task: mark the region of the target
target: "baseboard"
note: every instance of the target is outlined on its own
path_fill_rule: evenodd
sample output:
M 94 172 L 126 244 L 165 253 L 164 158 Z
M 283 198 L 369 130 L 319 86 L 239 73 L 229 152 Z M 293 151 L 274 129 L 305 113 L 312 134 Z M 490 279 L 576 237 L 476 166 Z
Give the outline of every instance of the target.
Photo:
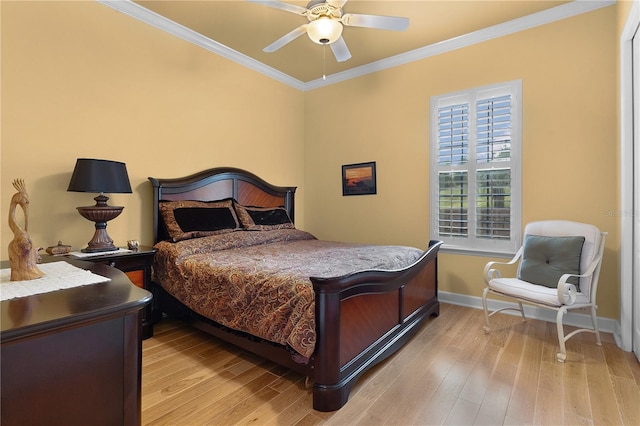
M 464 306 L 478 309 L 482 309 L 482 297 L 464 295 L 448 292 L 438 291 L 438 298 L 441 302 Z M 554 323 L 556 322 L 556 311 L 550 309 L 546 309 L 531 305 L 524 305 L 525 315 L 529 318 L 542 320 Z M 579 327 L 591 328 L 591 318 L 589 313 L 585 314 L 575 312 L 568 312 L 564 317 L 563 324 Z M 616 320 L 602 317 L 597 317 L 598 325 L 600 331 L 615 334 L 616 328 Z M 517 307 L 517 303 L 497 300 L 488 298 L 487 303 L 490 310 L 494 310 L 507 307 Z M 520 316 L 519 312 L 511 311 L 505 311 L 503 313 Z
M 631 346 L 629 345 L 625 345 L 625 340 L 622 335 L 622 329 L 620 321 L 616 321 L 614 330 L 613 335 L 614 340 L 617 346 L 621 348 L 623 350 L 627 352 L 631 352 L 633 351 Z

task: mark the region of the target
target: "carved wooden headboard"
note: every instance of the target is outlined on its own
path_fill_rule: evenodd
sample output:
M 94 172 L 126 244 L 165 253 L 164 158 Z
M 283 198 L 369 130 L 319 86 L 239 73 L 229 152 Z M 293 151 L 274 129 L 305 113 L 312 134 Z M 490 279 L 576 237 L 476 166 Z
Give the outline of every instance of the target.
M 153 209 L 154 243 L 168 238 L 159 214 L 159 202 L 164 201 L 192 200 L 211 201 L 233 198 L 240 204 L 249 206 L 270 207 L 284 206 L 293 222 L 294 220 L 294 199 L 296 187 L 281 187 L 270 184 L 259 177 L 242 169 L 227 167 L 221 167 L 205 170 L 185 177 L 164 179 L 149 177 L 154 189 Z

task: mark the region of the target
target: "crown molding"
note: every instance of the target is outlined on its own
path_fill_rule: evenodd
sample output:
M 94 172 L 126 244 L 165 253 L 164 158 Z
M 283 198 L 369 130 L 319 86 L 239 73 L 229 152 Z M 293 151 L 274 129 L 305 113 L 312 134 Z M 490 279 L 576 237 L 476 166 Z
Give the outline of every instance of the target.
M 145 8 L 130 0 L 95 0 L 100 3 L 173 35 L 210 51 L 301 91 L 311 90 L 423 59 L 522 31 L 585 13 L 615 4 L 617 0 L 577 0 L 520 18 L 433 44 L 331 75 L 327 75 L 325 79 L 318 79 L 305 83 L 249 57 L 241 53 Z
M 145 8 L 130 0 L 96 0 L 97 2 L 109 7 L 159 29 L 228 59 L 290 86 L 299 90 L 305 90 L 305 83 L 286 74 L 251 58 L 239 52 L 171 20 L 150 10 Z
M 318 79 L 305 83 L 305 90 L 311 90 L 339 82 L 420 60 L 466 47 L 493 39 L 505 36 L 588 12 L 615 4 L 615 0 L 594 1 L 590 0 L 575 0 L 575 1 L 519 18 L 430 45 L 338 73 L 325 76 L 326 80 Z

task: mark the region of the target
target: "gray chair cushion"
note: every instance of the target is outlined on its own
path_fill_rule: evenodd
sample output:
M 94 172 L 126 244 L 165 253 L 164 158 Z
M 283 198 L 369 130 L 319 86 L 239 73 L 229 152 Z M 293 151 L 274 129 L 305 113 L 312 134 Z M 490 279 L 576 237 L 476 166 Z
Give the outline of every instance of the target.
M 556 288 L 560 277 L 564 274 L 580 274 L 580 259 L 585 237 L 581 236 L 562 236 L 554 237 L 534 235 L 525 235 L 522 258 L 519 270 L 519 279 L 535 284 Z M 579 287 L 579 278 L 572 277 L 566 281 Z

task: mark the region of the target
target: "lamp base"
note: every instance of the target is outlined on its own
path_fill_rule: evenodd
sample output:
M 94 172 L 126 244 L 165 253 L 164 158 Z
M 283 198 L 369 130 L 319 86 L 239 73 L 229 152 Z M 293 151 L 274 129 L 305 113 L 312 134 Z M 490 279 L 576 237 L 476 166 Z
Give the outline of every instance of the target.
M 91 248 L 89 247 L 82 249 L 81 250 L 82 253 L 95 253 L 111 251 L 115 251 L 119 250 L 119 248 L 114 246 L 113 248 Z
M 108 235 L 104 229 L 101 233 L 97 228 L 92 240 L 88 243 L 88 247 L 81 250 L 81 252 L 88 253 L 93 253 L 111 251 L 115 251 L 119 248 L 115 246 L 112 239 Z
M 118 250 L 109 236 L 106 231 L 107 221 L 111 220 L 120 215 L 124 207 L 118 206 L 110 206 L 106 204 L 107 197 L 102 194 L 94 198 L 97 202 L 95 206 L 76 207 L 80 214 L 87 219 L 95 222 L 95 232 L 92 239 L 88 242 L 88 247 L 80 251 L 87 253 L 92 253 Z
M 113 248 L 102 249 L 100 248 L 93 248 L 93 249 L 88 247 L 80 250 L 83 253 L 96 253 L 112 251 L 116 251 L 120 248 L 114 246 Z

